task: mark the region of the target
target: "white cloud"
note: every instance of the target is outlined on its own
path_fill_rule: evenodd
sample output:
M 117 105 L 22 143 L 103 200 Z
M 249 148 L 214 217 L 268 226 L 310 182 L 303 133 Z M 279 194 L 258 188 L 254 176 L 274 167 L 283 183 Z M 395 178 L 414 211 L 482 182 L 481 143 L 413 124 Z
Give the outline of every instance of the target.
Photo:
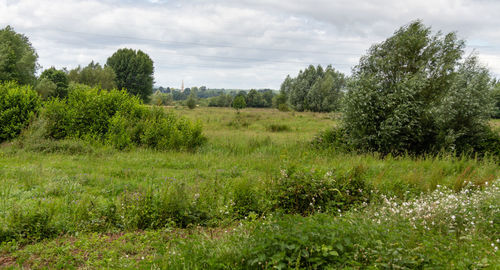
M 309 64 L 330 64 L 348 74 L 350 69 L 373 43 L 382 41 L 393 33 L 396 29 L 412 20 L 419 18 L 435 30 L 458 31 L 459 36 L 467 39 L 471 45 L 478 45 L 476 50 L 495 75 L 500 75 L 500 67 L 497 63 L 500 55 L 500 37 L 496 30 L 500 22 L 497 12 L 500 8 L 500 2 L 487 0 L 430 0 L 410 1 L 380 0 L 370 1 L 325 0 L 297 1 L 260 0 L 170 1 L 150 0 L 138 1 L 114 0 L 100 1 L 56 0 L 50 1 L 22 0 L 16 1 L 0 0 L 0 26 L 11 25 L 18 31 L 27 35 L 38 52 L 40 64 L 46 68 L 51 66 L 72 68 L 78 65 L 86 65 L 92 60 L 102 63 L 118 48 L 127 47 L 143 50 L 150 55 L 155 64 L 155 79 L 158 85 L 179 86 L 183 78 L 187 86 L 196 85 L 231 88 L 277 88 L 287 74 L 294 75 Z

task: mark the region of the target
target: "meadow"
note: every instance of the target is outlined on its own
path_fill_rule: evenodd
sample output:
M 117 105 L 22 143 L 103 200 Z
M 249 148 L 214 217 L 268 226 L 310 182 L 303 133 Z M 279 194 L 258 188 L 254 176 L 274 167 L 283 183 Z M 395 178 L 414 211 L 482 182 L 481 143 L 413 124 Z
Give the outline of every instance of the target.
M 160 151 L 138 147 L 123 151 L 96 143 L 73 140 L 50 141 L 46 140 L 32 141 L 22 138 L 0 146 L 0 268 L 60 268 L 247 269 L 301 268 L 312 269 L 413 269 L 433 268 L 450 269 L 497 269 L 500 262 L 500 182 L 500 168 L 497 160 L 491 158 L 457 157 L 451 154 L 419 157 L 345 153 L 329 149 L 318 149 L 311 143 L 318 133 L 338 124 L 338 114 L 303 112 L 283 112 L 273 109 L 244 109 L 239 112 L 228 108 L 200 108 L 168 107 L 164 109 L 202 123 L 207 142 L 194 151 Z M 500 120 L 492 120 L 491 125 L 500 133 Z

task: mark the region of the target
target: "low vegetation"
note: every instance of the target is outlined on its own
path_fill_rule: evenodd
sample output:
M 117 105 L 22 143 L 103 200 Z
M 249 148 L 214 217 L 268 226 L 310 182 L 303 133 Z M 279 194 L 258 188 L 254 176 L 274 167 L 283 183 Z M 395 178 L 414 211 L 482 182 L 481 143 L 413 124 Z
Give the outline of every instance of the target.
M 274 110 L 246 109 L 238 113 L 229 108 L 200 108 L 196 110 L 174 108 L 166 110 L 205 123 L 204 134 L 209 140 L 194 152 L 160 152 L 144 148 L 122 151 L 89 142 L 82 143 L 74 139 L 56 140 L 41 151 L 12 144 L 1 148 L 0 170 L 1 184 L 0 216 L 1 260 L 7 266 L 21 265 L 38 268 L 50 265 L 61 267 L 111 267 L 212 268 L 319 267 L 330 266 L 334 268 L 370 266 L 385 267 L 466 267 L 478 262 L 485 267 L 492 266 L 499 257 L 496 251 L 498 235 L 498 188 L 496 180 L 500 174 L 498 164 L 489 158 L 477 159 L 448 155 L 413 158 L 358 154 L 309 147 L 318 130 L 325 130 L 336 122 L 326 115 L 318 113 L 287 113 Z M 291 129 L 287 132 L 273 132 L 267 129 L 277 119 Z M 235 129 L 229 125 L 237 116 L 248 126 Z M 463 221 L 458 235 L 451 220 L 453 215 Z M 423 207 L 415 217 L 408 213 L 417 210 L 418 204 Z M 441 204 L 430 207 L 440 199 Z

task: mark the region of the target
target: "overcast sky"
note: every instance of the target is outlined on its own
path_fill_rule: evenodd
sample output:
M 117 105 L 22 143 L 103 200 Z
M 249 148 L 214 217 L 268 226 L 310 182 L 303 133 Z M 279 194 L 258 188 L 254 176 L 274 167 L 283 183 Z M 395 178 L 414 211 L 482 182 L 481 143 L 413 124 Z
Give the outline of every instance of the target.
M 400 27 L 416 19 L 420 19 L 434 30 L 440 30 L 444 32 L 457 31 L 459 37 L 467 41 L 468 52 L 475 51 L 494 76 L 500 77 L 500 0 L 423 0 L 411 1 L 389 0 L 367 0 L 363 1 L 347 0 L 239 0 L 192 1 L 170 0 L 107 0 L 103 1 L 63 0 L 0 0 L 0 28 L 10 25 L 17 31 L 28 36 L 39 56 L 39 63 L 44 68 L 73 68 L 79 65 L 85 66 L 93 60 L 103 64 L 117 49 L 126 47 L 144 51 L 153 59 L 155 70 L 155 85 L 179 88 L 183 79 L 187 87 L 204 85 L 210 88 L 269 88 L 278 89 L 286 74 L 295 75 L 310 64 L 332 65 L 337 69 L 347 74 L 371 45 L 382 41 L 390 36 Z

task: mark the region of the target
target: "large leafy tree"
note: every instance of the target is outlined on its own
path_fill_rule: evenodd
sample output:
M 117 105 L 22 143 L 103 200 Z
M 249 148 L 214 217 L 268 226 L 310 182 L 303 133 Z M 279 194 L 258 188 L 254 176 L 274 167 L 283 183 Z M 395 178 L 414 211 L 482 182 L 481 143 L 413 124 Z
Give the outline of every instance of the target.
M 310 65 L 306 70 L 300 71 L 296 78 L 292 78 L 288 75 L 281 86 L 280 93 L 275 100 L 275 106 L 280 107 L 287 107 L 283 104 L 289 105 L 294 109 L 298 111 L 304 111 L 306 110 L 318 112 L 329 112 L 339 110 L 340 98 L 342 95 L 342 90 L 345 86 L 346 80 L 345 76 L 330 66 L 324 69 L 319 65 L 316 67 Z
M 394 35 L 383 42 L 372 46 L 354 69 L 346 99 L 343 124 L 351 144 L 359 149 L 387 153 L 399 153 L 403 152 L 420 153 L 438 150 L 442 148 L 464 150 L 478 143 L 488 129 L 486 122 L 490 114 L 491 101 L 489 97 L 491 82 L 488 71 L 479 65 L 475 56 L 464 57 L 464 41 L 458 39 L 455 33 L 442 34 L 438 33 L 433 35 L 430 28 L 425 26 L 419 21 L 415 21 L 397 30 Z
M 21 84 L 33 84 L 36 80 L 35 73 L 38 67 L 37 62 L 38 56 L 27 37 L 14 31 L 12 27 L 8 26 L 0 30 L 0 82 L 5 81 L 16 81 Z
M 153 85 L 153 73 L 154 71 L 153 62 L 148 55 L 140 50 L 136 51 L 136 50 L 124 48 L 117 51 L 110 57 L 107 60 L 107 65 L 113 69 L 116 75 L 116 84 L 118 88 L 125 89 L 130 93 L 138 96 L 146 102 L 148 98 L 152 93 Z

